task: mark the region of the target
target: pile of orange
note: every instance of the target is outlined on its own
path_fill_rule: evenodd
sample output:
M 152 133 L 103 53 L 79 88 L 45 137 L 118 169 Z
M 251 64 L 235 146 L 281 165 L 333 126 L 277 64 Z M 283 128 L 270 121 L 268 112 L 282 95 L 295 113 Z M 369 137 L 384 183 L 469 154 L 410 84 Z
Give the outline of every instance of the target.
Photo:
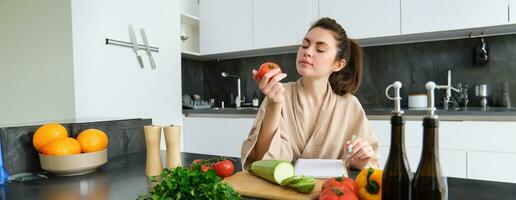
M 89 129 L 82 131 L 76 139 L 68 136 L 67 128 L 57 123 L 49 123 L 38 128 L 34 134 L 33 139 L 33 145 L 39 153 L 47 155 L 54 155 L 58 156 L 85 153 L 100 151 L 108 147 L 108 137 L 103 131 L 96 129 Z

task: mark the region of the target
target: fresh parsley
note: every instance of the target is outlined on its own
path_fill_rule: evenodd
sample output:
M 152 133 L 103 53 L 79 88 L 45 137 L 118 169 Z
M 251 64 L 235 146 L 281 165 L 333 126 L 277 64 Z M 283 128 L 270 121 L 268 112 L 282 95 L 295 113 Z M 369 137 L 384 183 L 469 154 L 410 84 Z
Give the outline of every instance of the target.
M 204 199 L 229 200 L 240 199 L 240 195 L 229 185 L 226 183 L 221 181 L 221 178 L 217 176 L 214 170 L 209 170 L 206 172 L 201 172 L 200 165 L 193 165 L 191 169 L 180 167 L 173 169 L 164 169 L 164 170 L 158 179 L 160 179 L 158 183 L 150 193 L 138 196 L 138 200 L 163 200 L 174 199 L 176 200 L 185 199 L 191 200 Z

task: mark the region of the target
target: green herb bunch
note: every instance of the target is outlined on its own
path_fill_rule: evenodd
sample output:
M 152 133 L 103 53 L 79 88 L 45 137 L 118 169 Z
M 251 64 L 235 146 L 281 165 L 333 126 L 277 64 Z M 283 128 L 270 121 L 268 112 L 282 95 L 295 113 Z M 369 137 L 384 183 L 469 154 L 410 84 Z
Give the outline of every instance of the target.
M 221 181 L 221 178 L 217 176 L 214 170 L 209 170 L 206 172 L 201 172 L 200 168 L 200 164 L 194 164 L 191 169 L 180 167 L 173 169 L 164 169 L 157 181 L 156 178 L 151 178 L 150 181 L 159 182 L 150 193 L 138 196 L 138 200 L 180 200 L 184 199 L 193 200 L 201 199 L 226 200 L 240 199 L 240 195 L 229 185 L 226 183 Z

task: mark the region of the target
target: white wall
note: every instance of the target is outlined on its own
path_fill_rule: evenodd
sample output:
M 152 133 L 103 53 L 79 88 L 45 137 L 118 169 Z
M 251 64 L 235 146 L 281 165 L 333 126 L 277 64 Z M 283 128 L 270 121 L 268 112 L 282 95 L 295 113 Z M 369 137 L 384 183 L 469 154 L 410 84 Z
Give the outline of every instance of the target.
M 199 17 L 199 0 L 181 0 L 180 3 L 180 12 L 181 12 L 197 17 Z
M 0 126 L 19 125 L 33 122 L 35 123 L 73 118 L 75 116 L 74 105 L 73 68 L 70 2 L 66 0 L 40 1 L 24 0 L 0 0 L 0 7 Z
M 75 94 L 76 114 L 77 118 L 88 117 L 133 117 L 152 118 L 154 124 L 182 124 L 181 105 L 181 70 L 179 30 L 180 26 L 179 1 L 172 0 L 149 0 L 145 1 L 133 0 L 112 0 L 108 1 L 96 0 L 72 0 L 73 49 L 75 80 Z M 153 53 L 157 68 L 156 70 L 151 70 L 147 55 L 141 51 L 145 67 L 141 69 L 131 48 L 126 48 L 104 44 L 105 38 L 129 41 L 128 24 L 133 24 L 138 42 L 143 44 L 139 29 L 144 28 L 151 46 L 159 47 L 160 53 Z

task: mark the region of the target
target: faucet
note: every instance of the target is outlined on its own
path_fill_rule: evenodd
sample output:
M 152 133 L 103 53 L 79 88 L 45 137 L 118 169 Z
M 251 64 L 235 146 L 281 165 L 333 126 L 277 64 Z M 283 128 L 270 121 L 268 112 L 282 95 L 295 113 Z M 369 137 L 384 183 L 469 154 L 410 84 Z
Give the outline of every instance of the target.
M 236 98 L 235 99 L 236 108 L 240 108 L 241 106 L 241 104 L 244 100 L 241 95 L 241 81 L 240 77 L 236 76 L 237 75 L 232 75 L 226 72 L 222 72 L 221 75 L 223 77 L 229 77 L 236 78 L 237 80 L 237 84 L 238 94 Z
M 468 100 L 467 93 L 467 86 L 465 85 L 464 89 L 461 84 L 459 88 L 460 89 L 455 88 L 451 86 L 451 70 L 448 70 L 447 85 L 436 85 L 435 89 L 445 89 L 446 91 L 446 95 L 444 98 L 444 110 L 448 110 L 450 108 L 449 106 L 451 103 L 453 108 L 453 106 L 457 106 L 460 104 L 454 99 L 452 99 L 452 91 L 454 91 L 458 93 L 460 97 L 460 99 L 464 101 L 464 106 L 467 107 Z

